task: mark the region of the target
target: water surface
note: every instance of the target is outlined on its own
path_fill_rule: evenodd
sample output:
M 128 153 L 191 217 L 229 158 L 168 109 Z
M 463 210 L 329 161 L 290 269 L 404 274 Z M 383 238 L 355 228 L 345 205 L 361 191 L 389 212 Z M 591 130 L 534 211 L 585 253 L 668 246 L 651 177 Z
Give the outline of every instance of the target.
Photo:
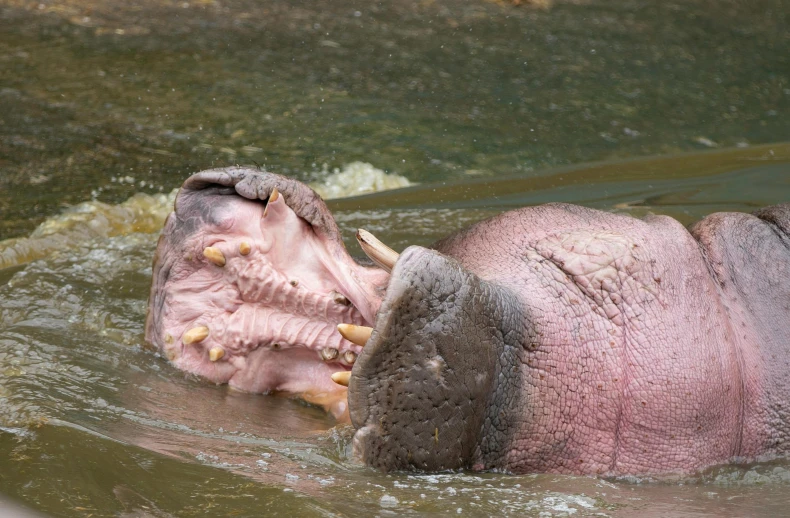
M 462 473 L 386 475 L 359 465 L 350 455 L 351 428 L 337 424 L 320 410 L 289 398 L 236 393 L 177 371 L 144 344 L 143 329 L 153 250 L 175 188 L 194 170 L 237 163 L 254 164 L 353 193 L 331 172 L 358 161 L 370 163 L 366 175 L 401 175 L 417 186 L 329 202 L 351 250 L 355 228 L 366 227 L 396 249 L 430 242 L 469 223 L 518 206 L 564 200 L 631 215 L 668 214 L 687 224 L 719 209 L 745 211 L 790 199 L 790 99 L 790 5 L 785 1 L 613 1 L 559 2 L 546 11 L 490 2 L 435 1 L 364 4 L 349 2 L 187 2 L 0 1 L 0 240 L 0 329 L 0 493 L 54 516 L 383 516 L 400 514 L 582 516 L 777 516 L 790 506 L 790 464 L 784 460 L 714 468 L 696 476 L 663 480 Z
M 355 1 L 147 0 L 132 3 L 109 0 L 2 0 L 0 12 L 0 239 L 27 234 L 46 216 L 91 198 L 117 203 L 137 192 L 170 192 L 189 173 L 212 166 L 259 163 L 306 180 L 320 178 L 324 163 L 331 169 L 359 160 L 419 182 L 536 172 L 558 165 L 790 140 L 790 11 L 787 0 L 685 0 L 681 1 L 627 0 L 558 1 L 550 10 L 511 7 L 506 2 L 446 0 L 359 3 Z

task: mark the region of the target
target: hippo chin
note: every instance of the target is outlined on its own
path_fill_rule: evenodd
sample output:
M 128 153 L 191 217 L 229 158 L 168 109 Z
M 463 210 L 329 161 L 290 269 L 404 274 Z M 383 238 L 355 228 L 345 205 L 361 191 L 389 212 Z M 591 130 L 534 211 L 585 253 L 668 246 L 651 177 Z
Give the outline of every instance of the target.
M 790 448 L 790 205 L 770 207 L 752 214 L 713 213 L 689 230 L 669 217 L 652 216 L 642 220 L 561 203 L 524 208 L 476 224 L 428 248 L 412 246 L 398 255 L 361 230 L 358 238 L 376 266 L 356 264 L 346 252 L 331 214 L 316 193 L 294 180 L 242 167 L 201 172 L 185 182 L 157 247 L 146 335 L 177 367 L 245 391 L 296 393 L 341 415 L 347 411 L 355 428 L 354 451 L 368 464 L 387 470 L 499 469 L 508 471 L 606 475 L 688 473 L 716 464 L 782 455 Z

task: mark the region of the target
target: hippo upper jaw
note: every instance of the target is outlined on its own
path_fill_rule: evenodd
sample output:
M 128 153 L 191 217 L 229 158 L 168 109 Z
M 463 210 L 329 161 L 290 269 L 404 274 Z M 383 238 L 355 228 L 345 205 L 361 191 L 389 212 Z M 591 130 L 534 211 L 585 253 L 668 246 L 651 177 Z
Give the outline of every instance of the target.
M 201 172 L 187 180 L 177 197 L 175 211 L 168 218 L 156 251 L 145 338 L 161 350 L 175 366 L 217 383 L 226 383 L 239 390 L 261 393 L 279 391 L 298 394 L 308 401 L 323 404 L 337 416 L 346 412 L 345 389 L 330 380 L 333 373 L 350 369 L 361 349 L 338 334 L 337 323 L 370 324 L 374 319 L 388 275 L 383 269 L 358 265 L 345 251 L 337 227 L 321 199 L 306 186 L 280 176 L 239 168 Z
M 432 250 L 412 246 L 402 253 L 396 264 L 372 334 L 350 376 L 348 393 L 350 416 L 355 429 L 354 451 L 367 463 L 385 470 L 416 469 L 429 471 L 465 468 L 488 468 L 501 466 L 522 405 L 520 365 L 523 309 L 516 296 L 500 286 L 486 282 L 463 268 L 454 260 Z

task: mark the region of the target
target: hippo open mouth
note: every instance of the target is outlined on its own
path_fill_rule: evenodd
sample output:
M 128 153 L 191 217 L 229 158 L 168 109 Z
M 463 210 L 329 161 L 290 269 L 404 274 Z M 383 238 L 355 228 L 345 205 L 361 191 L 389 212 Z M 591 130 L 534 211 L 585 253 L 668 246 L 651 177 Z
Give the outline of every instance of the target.
M 350 370 L 362 348 L 340 335 L 338 324 L 353 341 L 358 326 L 371 326 L 389 275 L 382 267 L 358 265 L 345 250 L 337 227 L 323 202 L 312 190 L 294 180 L 241 168 L 204 171 L 189 178 L 180 191 L 157 246 L 145 338 L 159 348 L 175 366 L 217 383 L 227 383 L 233 388 L 254 393 L 283 392 L 301 395 L 305 400 L 326 406 L 338 417 L 346 412 L 345 388 L 331 381 L 331 374 Z M 393 252 L 371 237 L 370 255 L 384 264 Z
M 751 214 L 714 213 L 688 229 L 670 217 L 652 216 L 643 220 L 566 204 L 550 204 L 511 211 L 478 223 L 427 248 L 411 246 L 399 255 L 362 230 L 357 236 L 374 265 L 359 265 L 345 251 L 335 222 L 322 200 L 310 189 L 294 180 L 241 167 L 197 173 L 184 184 L 157 248 L 146 335 L 179 368 L 249 392 L 289 391 L 349 417 L 356 430 L 353 449 L 365 462 L 383 469 L 499 469 L 512 471 L 618 475 L 690 472 L 723 462 L 790 453 L 790 420 L 786 409 L 790 393 L 790 204 L 769 207 Z

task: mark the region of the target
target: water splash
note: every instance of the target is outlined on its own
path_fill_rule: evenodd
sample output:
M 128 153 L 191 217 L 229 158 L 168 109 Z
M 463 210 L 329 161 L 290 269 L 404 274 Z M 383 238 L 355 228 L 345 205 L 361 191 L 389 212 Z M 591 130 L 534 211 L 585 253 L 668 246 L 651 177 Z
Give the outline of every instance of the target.
M 116 205 L 95 201 L 83 202 L 43 222 L 27 237 L 13 238 L 0 242 L 0 269 L 21 265 L 45 257 L 58 250 L 70 248 L 79 243 L 98 238 L 108 238 L 137 232 L 146 233 L 158 232 L 162 227 L 167 216 L 171 212 L 178 188 L 167 194 L 150 194 L 137 193 L 124 202 Z M 403 187 L 413 185 L 409 180 L 396 174 L 389 174 L 367 163 L 353 162 L 340 169 L 336 168 L 330 173 L 325 165 L 322 174 L 325 180 L 310 184 L 324 199 L 332 199 Z
M 330 173 L 325 163 L 320 176 L 324 178 L 321 182 L 314 182 L 309 185 L 324 199 L 334 199 L 405 187 L 413 185 L 406 177 L 393 173 L 388 173 L 368 163 L 358 161 L 345 165 L 342 169 L 334 168 Z
M 0 242 L 0 269 L 21 265 L 47 256 L 57 250 L 68 248 L 91 239 L 106 238 L 138 232 L 151 233 L 160 230 L 165 219 L 172 209 L 177 189 L 170 193 L 150 195 L 141 193 L 136 194 L 121 204 L 113 205 L 97 201 L 84 202 L 68 209 L 59 215 L 47 219 L 27 237 L 10 239 Z

